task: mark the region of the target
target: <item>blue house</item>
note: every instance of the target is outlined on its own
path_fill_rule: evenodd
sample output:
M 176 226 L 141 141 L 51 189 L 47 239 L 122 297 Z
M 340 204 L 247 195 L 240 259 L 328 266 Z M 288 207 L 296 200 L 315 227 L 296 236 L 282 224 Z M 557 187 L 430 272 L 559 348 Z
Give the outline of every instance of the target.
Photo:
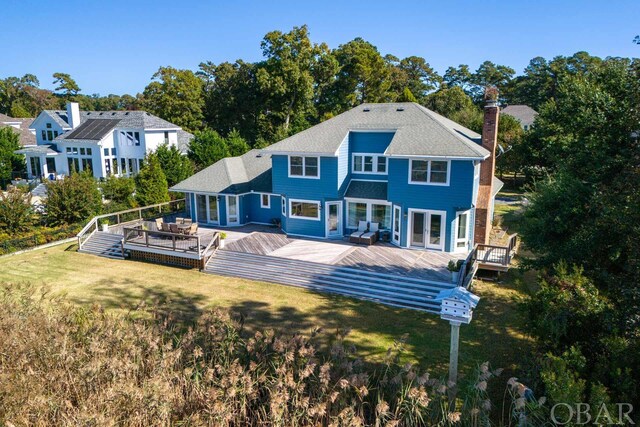
M 468 252 L 475 243 L 486 243 L 490 232 L 494 198 L 502 183 L 494 177 L 499 109 L 494 101 L 486 105 L 482 136 L 416 103 L 364 104 L 261 150 L 252 150 L 242 156 L 223 159 L 173 187 L 171 191 L 185 193 L 190 216 L 200 224 L 231 227 L 251 223 L 278 223 L 287 235 L 340 240 L 358 228 L 359 221 L 378 223 L 393 244 L 401 247 L 453 252 Z

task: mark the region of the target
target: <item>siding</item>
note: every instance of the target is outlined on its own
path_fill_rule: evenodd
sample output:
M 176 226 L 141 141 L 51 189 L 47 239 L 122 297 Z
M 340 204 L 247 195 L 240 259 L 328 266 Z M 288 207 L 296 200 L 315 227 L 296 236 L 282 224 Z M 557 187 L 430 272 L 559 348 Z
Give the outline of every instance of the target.
M 408 184 L 409 160 L 405 159 L 389 159 L 389 201 L 402 207 L 402 232 L 401 246 L 407 246 L 408 208 L 446 211 L 445 251 L 453 251 L 452 245 L 454 229 L 455 215 L 457 211 L 470 209 L 472 205 L 473 181 L 473 163 L 469 161 L 451 161 L 450 186 L 439 186 Z
M 391 141 L 394 135 L 394 132 L 350 132 L 349 139 L 349 171 L 351 172 L 353 168 L 352 163 L 353 159 L 352 153 L 384 153 Z M 364 174 L 354 173 L 350 173 L 350 179 L 387 180 L 388 174 L 376 174 L 368 173 Z
M 249 194 L 242 197 L 242 204 L 244 215 L 243 223 L 253 222 L 271 224 L 274 218 L 280 219 L 281 215 L 281 200 L 279 196 L 270 195 L 270 208 L 261 208 L 261 194 L 257 193 L 255 194 Z
M 340 194 L 345 192 L 349 182 L 350 163 L 349 144 L 349 135 L 347 135 L 343 141 L 338 151 L 338 171 L 337 180 L 338 190 Z

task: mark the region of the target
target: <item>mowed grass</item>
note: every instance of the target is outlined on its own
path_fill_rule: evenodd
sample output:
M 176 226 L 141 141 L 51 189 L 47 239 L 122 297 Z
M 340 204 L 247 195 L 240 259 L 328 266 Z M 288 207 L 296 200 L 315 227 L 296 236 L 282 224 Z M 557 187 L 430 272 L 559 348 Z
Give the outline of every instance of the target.
M 99 304 L 110 310 L 127 312 L 136 308 L 143 302 L 147 305 L 159 304 L 175 313 L 181 321 L 192 322 L 206 308 L 219 307 L 229 310 L 241 319 L 247 332 L 269 328 L 288 334 L 298 332 L 309 334 L 316 328 L 322 328 L 324 340 L 321 344 L 325 349 L 337 330 L 351 329 L 347 341 L 355 345 L 359 355 L 372 362 L 381 361 L 394 341 L 406 336 L 404 362 L 415 362 L 439 375 L 445 375 L 449 356 L 449 325 L 437 316 L 412 310 L 400 309 L 355 299 L 313 292 L 293 287 L 206 274 L 197 271 L 132 261 L 113 260 L 75 252 L 75 245 L 65 244 L 24 254 L 0 258 L 0 281 L 9 283 L 28 282 L 49 287 L 53 294 L 65 294 L 73 302 L 84 305 Z M 462 372 L 468 372 L 484 361 L 517 372 L 515 363 L 530 346 L 530 341 L 522 332 L 522 320 L 516 304 L 522 296 L 516 277 L 518 273 L 513 271 L 502 284 L 477 282 L 473 291 L 482 297 L 471 324 L 461 326 L 460 363 Z

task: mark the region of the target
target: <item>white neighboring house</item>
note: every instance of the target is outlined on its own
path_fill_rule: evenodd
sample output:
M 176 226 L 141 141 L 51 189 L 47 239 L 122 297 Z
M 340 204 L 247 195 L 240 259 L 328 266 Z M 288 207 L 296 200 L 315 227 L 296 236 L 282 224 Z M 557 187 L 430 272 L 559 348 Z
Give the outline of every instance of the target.
M 80 111 L 78 103 L 67 103 L 67 110 L 43 110 L 33 122 L 31 128 L 36 133 L 36 145 L 26 146 L 15 152 L 26 155 L 27 170 L 30 177 L 42 177 L 54 179 L 69 175 L 72 170 L 78 171 L 91 170 L 95 178 L 105 178 L 111 175 L 122 176 L 133 176 L 139 171 L 147 152 L 152 151 L 165 142 L 178 147 L 184 154 L 193 135 L 176 125 L 143 111 Z

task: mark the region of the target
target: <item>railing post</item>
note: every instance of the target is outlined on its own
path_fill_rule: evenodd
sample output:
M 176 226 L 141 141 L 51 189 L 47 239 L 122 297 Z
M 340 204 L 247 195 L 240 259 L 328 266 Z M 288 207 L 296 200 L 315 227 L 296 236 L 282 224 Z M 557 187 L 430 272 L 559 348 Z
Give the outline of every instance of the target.
M 145 230 L 145 243 L 146 247 L 149 247 L 149 235 L 148 231 Z
M 176 248 L 176 238 L 175 234 L 172 234 L 172 241 L 173 249 L 175 252 Z

